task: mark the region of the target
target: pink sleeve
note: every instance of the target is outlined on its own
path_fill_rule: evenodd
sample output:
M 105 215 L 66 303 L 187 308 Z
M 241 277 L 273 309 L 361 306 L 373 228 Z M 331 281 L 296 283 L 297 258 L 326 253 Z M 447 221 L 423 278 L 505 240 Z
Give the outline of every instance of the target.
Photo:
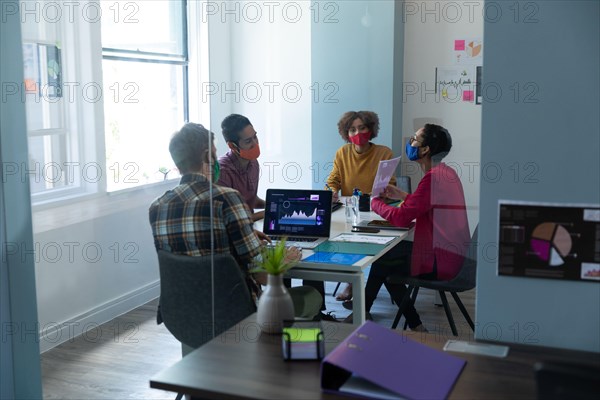
M 427 173 L 422 179 L 414 193 L 408 195 L 400 207 L 395 207 L 387 205 L 382 199 L 378 198 L 373 199 L 372 204 L 372 210 L 386 220 L 397 226 L 408 226 L 412 220 L 427 212 L 431 209 L 431 174 Z

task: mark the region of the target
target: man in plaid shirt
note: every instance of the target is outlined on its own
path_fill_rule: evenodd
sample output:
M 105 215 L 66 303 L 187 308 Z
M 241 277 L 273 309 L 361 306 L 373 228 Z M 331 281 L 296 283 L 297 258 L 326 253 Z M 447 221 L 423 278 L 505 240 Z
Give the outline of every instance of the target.
M 231 253 L 246 274 L 250 261 L 260 252 L 261 240 L 270 240 L 263 233 L 254 230 L 249 209 L 237 190 L 210 184 L 218 180 L 219 169 L 214 143 L 209 155 L 209 133 L 214 140 L 214 134 L 199 124 L 188 123 L 172 137 L 169 148 L 172 157 L 182 176 L 180 184 L 157 199 L 150 206 L 149 215 L 156 249 L 189 256 L 201 256 L 222 253 Z M 247 281 L 254 300 L 260 294 L 260 286 L 248 275 Z M 299 258 L 299 249 L 291 249 L 290 256 Z

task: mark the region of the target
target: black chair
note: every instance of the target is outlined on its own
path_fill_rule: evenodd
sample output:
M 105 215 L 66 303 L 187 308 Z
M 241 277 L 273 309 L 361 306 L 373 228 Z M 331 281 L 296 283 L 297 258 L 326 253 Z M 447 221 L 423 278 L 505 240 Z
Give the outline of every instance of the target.
M 404 284 L 408 286 L 408 290 L 403 298 L 396 316 L 392 325 L 392 329 L 396 328 L 401 317 L 409 301 L 414 305 L 419 289 L 424 288 L 435 290 L 440 294 L 444 309 L 454 336 L 458 336 L 457 330 L 454 321 L 446 296 L 446 291 L 451 294 L 472 330 L 474 331 L 474 324 L 457 293 L 463 292 L 473 289 L 476 285 L 476 271 L 477 243 L 478 227 L 476 227 L 474 232 L 462 267 L 458 274 L 452 279 L 448 281 L 429 280 L 410 277 L 393 275 L 388 278 L 390 282 Z M 406 322 L 403 328 L 406 329 Z
M 209 341 L 214 337 L 227 330 L 254 312 L 256 308 L 247 286 L 244 275 L 234 258 L 228 254 L 214 254 L 214 277 L 211 277 L 211 256 L 196 257 L 177 255 L 163 251 L 158 252 L 161 283 L 161 295 L 159 305 L 159 317 L 168 329 L 182 344 L 183 355 Z M 312 319 L 319 313 L 323 299 L 318 290 L 308 286 L 301 286 L 288 289 L 294 305 L 295 319 Z M 214 304 L 212 298 L 213 294 L 211 281 L 214 281 Z
M 230 254 L 216 254 L 212 256 L 186 256 L 158 250 L 161 292 L 157 320 L 164 323 L 173 336 L 181 342 L 183 356 L 211 340 L 214 337 L 227 330 L 254 312 L 256 308 L 252 299 L 243 274 L 235 259 Z M 182 400 L 183 394 L 179 393 L 175 400 Z
M 341 282 L 338 282 L 333 292 L 332 296 L 335 297 L 338 290 L 341 284 Z
M 194 349 L 209 341 L 215 336 L 227 330 L 251 314 L 256 310 L 242 272 L 234 258 L 228 254 L 216 254 L 212 256 L 195 257 L 175 254 L 160 250 L 158 252 L 161 286 L 159 312 L 165 325 L 175 338 L 181 342 L 185 354 L 185 346 Z

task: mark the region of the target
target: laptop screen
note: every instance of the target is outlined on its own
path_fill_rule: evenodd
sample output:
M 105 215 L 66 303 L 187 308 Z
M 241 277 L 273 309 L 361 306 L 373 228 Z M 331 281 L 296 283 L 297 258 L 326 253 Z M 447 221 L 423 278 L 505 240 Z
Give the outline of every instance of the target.
M 323 190 L 267 189 L 263 232 L 268 235 L 284 235 L 326 237 L 330 235 L 332 191 Z

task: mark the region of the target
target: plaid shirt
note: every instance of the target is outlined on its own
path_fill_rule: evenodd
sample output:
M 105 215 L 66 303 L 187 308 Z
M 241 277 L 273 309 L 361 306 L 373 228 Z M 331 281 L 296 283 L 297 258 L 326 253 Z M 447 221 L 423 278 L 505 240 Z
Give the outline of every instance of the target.
M 232 189 L 216 185 L 212 186 L 212 202 L 209 190 L 210 183 L 203 175 L 190 173 L 183 176 L 179 185 L 155 200 L 150 206 L 149 215 L 156 249 L 191 256 L 203 256 L 212 254 L 211 247 L 211 225 L 214 233 L 214 254 L 228 253 L 233 255 L 244 272 L 247 272 L 247 265 L 260 251 L 261 244 L 253 230 L 253 224 L 246 205 L 238 192 Z M 213 207 L 213 215 L 211 220 L 210 207 L 211 203 Z M 251 292 L 255 295 L 257 289 L 251 286 Z

